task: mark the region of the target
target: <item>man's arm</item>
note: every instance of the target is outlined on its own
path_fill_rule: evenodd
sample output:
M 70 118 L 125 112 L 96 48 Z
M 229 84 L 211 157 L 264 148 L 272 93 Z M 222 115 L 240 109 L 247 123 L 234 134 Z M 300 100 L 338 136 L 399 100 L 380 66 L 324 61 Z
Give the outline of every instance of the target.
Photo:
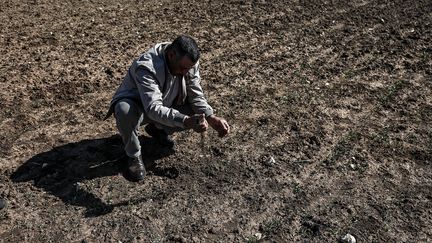
M 187 85 L 187 92 L 188 100 L 194 112 L 198 114 L 205 114 L 207 122 L 211 127 L 217 131 L 219 136 L 223 137 L 229 133 L 230 129 L 228 122 L 224 119 L 213 114 L 213 110 L 206 100 L 202 89 L 200 83 L 199 66 L 198 62 L 193 69 L 190 74 L 192 78 Z
M 148 118 L 156 122 L 167 126 L 174 127 L 179 127 L 184 128 L 184 121 L 186 116 L 175 109 L 167 107 L 163 105 L 162 94 L 154 76 L 150 71 L 143 67 L 139 67 L 136 71 L 136 83 L 141 100 L 143 105 L 144 111 Z
M 197 62 L 193 69 L 191 69 L 189 73 L 190 79 L 186 81 L 186 87 L 188 100 L 194 113 L 199 114 L 203 114 L 207 117 L 213 114 L 213 110 L 212 108 L 208 103 L 204 95 L 200 82 L 199 62 Z

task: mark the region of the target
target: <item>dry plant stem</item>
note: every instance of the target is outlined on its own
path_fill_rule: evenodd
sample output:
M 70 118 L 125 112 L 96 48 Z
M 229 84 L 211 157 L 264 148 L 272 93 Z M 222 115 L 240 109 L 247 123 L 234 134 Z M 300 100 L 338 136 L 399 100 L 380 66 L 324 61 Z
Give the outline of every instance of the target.
M 206 132 L 202 132 L 200 135 L 201 139 L 200 140 L 200 144 L 203 157 L 205 154 L 205 144 Z
M 110 160 L 104 161 L 95 165 L 90 166 L 89 168 L 92 169 L 109 163 L 115 162 L 121 159 L 123 157 L 119 157 L 113 160 Z

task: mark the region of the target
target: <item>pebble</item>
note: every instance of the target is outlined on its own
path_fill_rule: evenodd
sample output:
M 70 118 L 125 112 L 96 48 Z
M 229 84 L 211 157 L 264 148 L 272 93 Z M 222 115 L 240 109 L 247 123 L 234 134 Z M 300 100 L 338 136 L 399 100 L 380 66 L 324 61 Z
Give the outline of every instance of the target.
M 7 204 L 6 200 L 5 200 L 1 198 L 0 199 L 0 210 L 4 209 L 5 208 Z
M 356 243 L 356 241 L 355 237 L 350 234 L 347 234 L 341 238 L 340 241 L 342 243 Z
M 256 240 L 261 240 L 262 238 L 262 234 L 261 233 L 257 233 L 253 236 L 255 236 Z
M 188 242 L 185 238 L 179 235 L 175 235 L 171 237 L 170 240 L 177 242 L 183 243 Z
M 272 166 L 276 164 L 276 161 L 273 156 L 270 156 L 269 159 L 265 160 L 264 163 L 266 166 Z

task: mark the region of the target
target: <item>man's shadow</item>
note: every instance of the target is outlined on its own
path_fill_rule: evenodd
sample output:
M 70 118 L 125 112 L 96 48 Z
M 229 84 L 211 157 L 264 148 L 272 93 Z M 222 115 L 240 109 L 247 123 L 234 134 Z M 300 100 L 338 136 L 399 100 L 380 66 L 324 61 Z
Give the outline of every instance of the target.
M 139 203 L 139 202 L 126 201 L 115 204 L 107 204 L 90 192 L 81 187 L 80 182 L 96 178 L 121 174 L 129 180 L 126 172 L 127 158 L 124 152 L 120 135 L 114 135 L 107 138 L 85 140 L 56 147 L 49 151 L 38 154 L 27 161 L 16 170 L 11 176 L 13 182 L 22 182 L 33 181 L 35 186 L 59 198 L 65 203 L 86 208 L 85 217 L 94 217 L 106 214 L 110 212 L 117 206 Z M 147 171 L 151 174 L 171 178 L 175 178 L 179 175 L 177 169 L 173 167 L 165 168 L 160 168 L 154 162 L 175 152 L 171 149 L 164 148 L 155 143 L 152 139 L 145 137 L 140 137 L 142 148 L 143 158 L 145 158 Z

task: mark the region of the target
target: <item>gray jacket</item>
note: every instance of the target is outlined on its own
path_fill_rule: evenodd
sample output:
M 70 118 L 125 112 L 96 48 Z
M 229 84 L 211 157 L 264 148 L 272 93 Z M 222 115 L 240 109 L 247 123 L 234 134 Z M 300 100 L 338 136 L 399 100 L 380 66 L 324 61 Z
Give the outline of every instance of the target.
M 157 44 L 148 51 L 140 55 L 132 64 L 120 87 L 117 90 L 111 102 L 109 111 L 105 119 L 113 113 L 115 104 L 118 101 L 125 98 L 131 99 L 142 105 L 146 119 L 161 124 L 172 127 L 179 127 L 184 128 L 183 122 L 185 115 L 170 107 L 183 104 L 187 101 L 190 104 L 193 111 L 198 114 L 204 114 L 208 116 L 213 114 L 213 110 L 205 98 L 200 84 L 199 63 L 198 61 L 185 77 L 172 76 L 169 71 L 165 58 L 165 49 L 170 43 L 166 42 Z M 178 97 L 184 97 L 180 101 Z

